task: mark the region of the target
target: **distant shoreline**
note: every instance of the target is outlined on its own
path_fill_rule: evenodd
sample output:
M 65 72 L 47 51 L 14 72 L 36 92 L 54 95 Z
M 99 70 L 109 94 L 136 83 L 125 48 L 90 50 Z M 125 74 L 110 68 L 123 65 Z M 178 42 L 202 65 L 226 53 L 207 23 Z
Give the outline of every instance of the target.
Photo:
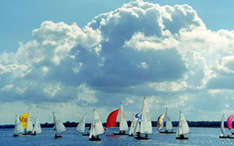
M 187 121 L 190 128 L 191 127 L 199 127 L 216 128 L 220 127 L 221 123 L 220 121 Z M 70 122 L 68 121 L 64 123 L 65 127 L 75 127 L 79 124 L 76 122 Z M 54 124 L 52 123 L 41 123 L 41 127 L 44 128 L 53 128 L 54 126 Z M 10 124 L 5 124 L 7 125 L 0 125 L 0 129 L 3 129 L 14 128 L 14 125 Z M 173 121 L 172 123 L 173 127 L 177 127 L 178 125 L 178 121 Z M 157 121 L 152 121 L 152 126 L 155 127 L 157 126 Z M 91 123 L 86 123 L 86 127 L 90 127 Z M 128 121 L 128 125 L 130 128 L 131 121 Z M 225 127 L 227 126 L 225 121 L 224 123 Z M 106 123 L 103 123 L 104 127 Z M 117 127 L 119 124 L 120 123 L 117 123 Z

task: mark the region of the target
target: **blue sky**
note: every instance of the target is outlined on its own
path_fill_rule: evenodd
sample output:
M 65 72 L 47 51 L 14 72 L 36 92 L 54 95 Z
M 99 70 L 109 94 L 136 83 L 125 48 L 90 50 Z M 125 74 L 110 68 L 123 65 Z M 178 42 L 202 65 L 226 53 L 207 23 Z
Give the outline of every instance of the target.
M 230 104 L 234 99 L 234 88 L 232 84 L 234 80 L 234 33 L 233 29 L 234 6 L 232 1 L 228 0 L 224 2 L 207 0 L 207 1 L 198 0 L 190 1 L 181 0 L 177 1 L 172 0 L 128 1 L 121 0 L 115 1 L 104 0 L 100 2 L 92 0 L 82 1 L 70 0 L 69 2 L 51 0 L 31 1 L 27 0 L 11 2 L 4 0 L 0 2 L 0 14 L 1 22 L 0 33 L 0 97 L 1 104 L 0 109 L 6 116 L 0 115 L 1 123 L 14 123 L 14 115 L 27 111 L 31 111 L 35 117 L 40 117 L 42 122 L 51 121 L 51 112 L 55 110 L 64 121 L 68 120 L 75 121 L 79 120 L 83 111 L 92 111 L 91 107 L 96 107 L 101 114 L 101 119 L 105 119 L 110 111 L 119 107 L 120 102 L 124 103 L 128 121 L 132 112 L 139 112 L 144 95 L 150 104 L 152 120 L 156 120 L 159 115 L 167 104 L 173 120 L 177 119 L 178 111 L 182 110 L 189 120 L 219 120 L 223 112 L 229 114 L 234 107 Z

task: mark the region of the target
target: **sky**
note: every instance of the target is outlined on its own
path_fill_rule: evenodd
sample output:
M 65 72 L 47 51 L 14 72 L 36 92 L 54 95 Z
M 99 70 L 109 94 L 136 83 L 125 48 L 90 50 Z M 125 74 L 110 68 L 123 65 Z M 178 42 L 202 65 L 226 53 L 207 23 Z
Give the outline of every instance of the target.
M 15 115 L 28 111 L 32 113 L 33 118 L 39 117 L 42 122 L 52 122 L 52 113 L 54 110 L 62 121 L 79 121 L 84 111 L 88 111 L 88 122 L 91 118 L 92 108 L 96 107 L 103 122 L 107 117 L 109 113 L 123 104 L 126 114 L 127 120 L 131 120 L 131 115 L 141 110 L 143 98 L 146 97 L 150 108 L 152 120 L 156 120 L 160 113 L 164 112 L 167 105 L 169 113 L 172 120 L 177 120 L 179 111 L 183 111 L 187 119 L 196 121 L 205 120 L 220 120 L 223 112 L 227 116 L 233 112 L 234 90 L 234 44 L 234 28 L 233 24 L 234 10 L 234 2 L 228 0 L 224 2 L 217 0 L 195 0 L 191 1 L 181 0 L 176 1 L 172 0 L 133 0 L 129 1 L 125 0 L 113 1 L 106 0 L 98 1 L 90 0 L 82 1 L 70 0 L 69 2 L 65 1 L 46 0 L 36 1 L 27 0 L 10 2 L 6 0 L 1 0 L 0 5 L 0 90 L 0 97 L 1 105 L 0 124 L 14 123 Z

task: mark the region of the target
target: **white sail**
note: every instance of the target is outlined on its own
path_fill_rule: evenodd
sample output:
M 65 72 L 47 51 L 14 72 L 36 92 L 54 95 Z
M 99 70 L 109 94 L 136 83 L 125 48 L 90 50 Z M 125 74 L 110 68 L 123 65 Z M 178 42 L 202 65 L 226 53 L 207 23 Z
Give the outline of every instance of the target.
M 142 117 L 140 127 L 140 133 L 147 134 L 152 134 L 152 124 L 150 116 L 149 106 L 145 98 L 144 98 L 142 110 Z
M 66 131 L 66 129 L 62 122 L 56 118 L 55 113 L 53 113 L 54 124 L 55 124 L 56 135 L 58 135 L 65 131 Z
M 29 113 L 27 125 L 26 132 L 32 132 L 33 130 L 33 124 L 31 120 L 31 114 Z
M 79 132 L 84 133 L 85 132 L 85 128 L 86 116 L 88 114 L 85 113 L 82 118 L 78 125 L 77 124 L 76 130 Z
M 173 128 L 172 123 L 169 118 L 166 122 L 166 130 L 168 131 L 172 131 Z
M 14 134 L 16 135 L 21 134 L 25 131 L 24 130 L 21 124 L 18 116 L 16 115 L 15 125 L 15 129 Z
M 128 127 L 127 122 L 125 117 L 124 108 L 123 110 L 123 106 L 121 103 L 120 112 L 120 123 L 119 130 L 122 131 L 128 130 Z
M 96 136 L 104 133 L 104 129 L 101 121 L 100 120 L 99 114 L 97 112 L 95 108 L 94 107 L 93 114 L 93 121 L 91 125 L 90 133 L 89 137 L 91 138 L 92 136 Z
M 220 128 L 221 132 L 220 136 L 224 136 L 225 131 L 224 126 L 225 114 L 223 114 L 221 121 L 221 127 Z
M 134 134 L 135 126 L 136 128 L 137 118 L 135 116 L 134 112 L 133 114 L 132 121 L 130 126 L 129 135 L 130 135 Z
M 180 135 L 184 135 L 190 133 L 190 130 L 186 120 L 183 113 L 181 111 L 180 113 L 179 120 L 179 124 L 176 135 L 179 136 Z
M 172 123 L 169 117 L 167 110 L 167 107 L 166 110 L 166 130 L 168 131 L 172 131 L 173 128 Z
M 39 118 L 37 118 L 34 125 L 33 130 L 32 130 L 34 134 L 36 131 L 36 134 L 41 133 L 42 129 L 41 131 L 41 127 L 40 123 Z

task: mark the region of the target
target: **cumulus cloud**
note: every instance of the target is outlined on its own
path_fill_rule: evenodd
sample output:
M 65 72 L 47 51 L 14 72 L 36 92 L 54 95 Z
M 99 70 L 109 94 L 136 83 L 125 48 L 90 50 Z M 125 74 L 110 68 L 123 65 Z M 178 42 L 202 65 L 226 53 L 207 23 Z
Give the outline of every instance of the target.
M 43 110 L 42 106 L 46 106 L 50 111 L 55 110 L 61 112 L 62 117 L 67 118 L 73 118 L 66 113 L 71 109 L 83 111 L 81 107 L 87 109 L 94 106 L 98 108 L 106 114 L 114 108 L 119 106 L 120 102 L 124 102 L 126 111 L 133 112 L 140 110 L 142 99 L 145 95 L 152 105 L 151 107 L 155 114 L 159 114 L 166 105 L 173 110 L 174 115 L 181 109 L 185 110 L 188 115 L 196 114 L 190 118 L 199 119 L 194 110 L 195 109 L 214 115 L 211 111 L 216 109 L 211 108 L 207 108 L 206 102 L 211 101 L 208 105 L 213 106 L 217 102 L 221 104 L 216 110 L 222 111 L 228 108 L 226 100 L 218 99 L 219 95 L 225 94 L 226 99 L 230 94 L 221 91 L 228 90 L 233 90 L 234 56 L 233 58 L 234 44 L 234 31 L 223 30 L 213 31 L 208 29 L 192 7 L 188 5 L 162 6 L 152 3 L 137 0 L 124 4 L 121 8 L 98 15 L 85 26 L 81 29 L 76 23 L 69 25 L 63 22 L 56 23 L 51 21 L 44 21 L 39 28 L 32 31 L 32 40 L 24 43 L 20 43 L 18 49 L 14 52 L 9 53 L 5 52 L 0 54 L 0 89 L 1 101 L 9 105 L 11 101 L 22 107 L 20 102 L 24 102 L 29 105 L 37 105 L 37 110 Z M 57 106 L 53 109 L 49 107 L 53 104 Z

